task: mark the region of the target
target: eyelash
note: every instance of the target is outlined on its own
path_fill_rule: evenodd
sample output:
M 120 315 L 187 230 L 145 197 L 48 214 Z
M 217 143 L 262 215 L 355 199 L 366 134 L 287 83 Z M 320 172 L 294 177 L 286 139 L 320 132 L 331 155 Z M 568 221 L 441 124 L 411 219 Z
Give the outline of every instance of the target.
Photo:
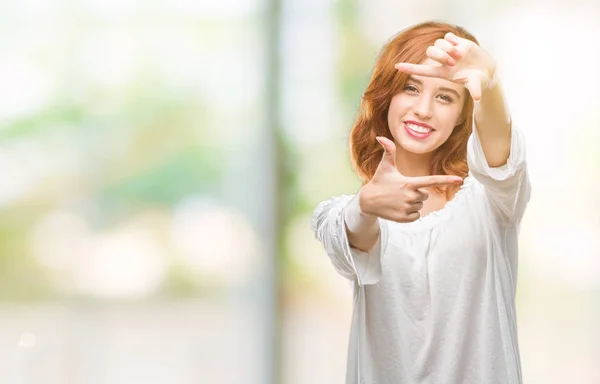
M 404 91 L 406 91 L 413 92 L 418 91 L 416 87 L 412 85 L 407 85 L 404 87 Z M 449 103 L 453 101 L 453 100 L 450 96 L 443 94 L 439 96 L 443 97 L 442 98 L 442 100 Z

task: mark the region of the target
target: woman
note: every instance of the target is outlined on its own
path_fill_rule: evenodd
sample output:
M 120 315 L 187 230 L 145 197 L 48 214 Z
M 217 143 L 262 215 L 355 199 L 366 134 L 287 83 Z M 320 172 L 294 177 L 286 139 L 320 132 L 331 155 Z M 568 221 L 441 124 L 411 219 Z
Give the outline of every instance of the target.
M 518 228 L 530 195 L 523 136 L 511 122 L 499 83 L 495 80 L 496 62 L 479 46 L 476 39 L 462 28 L 441 22 L 426 22 L 402 31 L 383 48 L 364 96 L 350 140 L 353 163 L 364 184 L 356 195 L 342 195 L 320 203 L 313 213 L 312 227 L 338 272 L 354 283 L 354 306 L 347 365 L 347 383 L 386 384 L 408 383 L 515 384 L 522 382 L 516 323 L 515 302 L 518 250 L 517 242 Z

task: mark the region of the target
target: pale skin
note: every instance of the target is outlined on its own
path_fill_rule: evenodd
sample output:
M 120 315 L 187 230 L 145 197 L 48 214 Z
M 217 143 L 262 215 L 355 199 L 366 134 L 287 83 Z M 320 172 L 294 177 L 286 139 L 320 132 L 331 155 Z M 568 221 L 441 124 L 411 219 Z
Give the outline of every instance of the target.
M 449 33 L 426 49 L 428 58 L 422 64 L 397 63 L 394 68 L 412 75 L 404 89 L 392 98 L 389 109 L 388 122 L 394 141 L 381 137 L 376 138 L 386 151 L 373 177 L 349 204 L 345 212 L 346 229 L 351 246 L 364 251 L 369 250 L 375 245 L 379 236 L 378 218 L 404 223 L 412 222 L 432 212 L 443 208 L 448 200 L 445 196 L 435 192 L 433 187 L 453 185 L 462 182 L 461 177 L 446 175 L 430 175 L 431 155 L 450 135 L 454 126 L 459 124 L 463 98 L 469 95 L 476 101 L 474 115 L 478 134 L 489 166 L 496 167 L 505 165 L 510 153 L 511 120 L 501 87 L 495 79 L 496 64 L 492 57 L 476 44 L 453 34 Z M 406 121 L 424 123 L 434 128 L 432 135 L 425 140 L 415 140 L 408 135 L 405 126 Z

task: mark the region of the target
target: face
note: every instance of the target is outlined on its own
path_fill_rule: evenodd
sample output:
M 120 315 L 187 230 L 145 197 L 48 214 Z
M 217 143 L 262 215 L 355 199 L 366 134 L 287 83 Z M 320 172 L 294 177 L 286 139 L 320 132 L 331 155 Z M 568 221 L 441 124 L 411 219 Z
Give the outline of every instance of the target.
M 392 98 L 388 113 L 388 126 L 396 144 L 401 148 L 414 154 L 424 154 L 432 152 L 442 145 L 450 136 L 455 126 L 460 123 L 460 116 L 465 98 L 469 95 L 462 85 L 443 79 L 411 75 L 401 91 Z M 430 58 L 422 63 L 437 65 Z

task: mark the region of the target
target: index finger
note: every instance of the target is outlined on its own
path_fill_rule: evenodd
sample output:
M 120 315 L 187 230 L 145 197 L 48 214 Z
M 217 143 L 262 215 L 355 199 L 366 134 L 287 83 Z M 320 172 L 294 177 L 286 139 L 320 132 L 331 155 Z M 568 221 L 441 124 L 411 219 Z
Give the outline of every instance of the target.
M 434 175 L 430 176 L 412 177 L 408 178 L 407 183 L 410 187 L 415 189 L 431 187 L 438 187 L 450 185 L 455 185 L 463 181 L 462 177 L 457 176 L 447 175 Z
M 454 45 L 457 45 L 459 42 L 460 41 L 458 36 L 451 32 L 449 32 L 444 36 L 445 40 L 446 40 L 450 42 Z
M 402 62 L 403 63 L 397 63 L 394 67 L 399 71 L 415 75 L 430 77 L 444 77 L 443 67 L 438 67 L 430 65 L 406 63 Z

